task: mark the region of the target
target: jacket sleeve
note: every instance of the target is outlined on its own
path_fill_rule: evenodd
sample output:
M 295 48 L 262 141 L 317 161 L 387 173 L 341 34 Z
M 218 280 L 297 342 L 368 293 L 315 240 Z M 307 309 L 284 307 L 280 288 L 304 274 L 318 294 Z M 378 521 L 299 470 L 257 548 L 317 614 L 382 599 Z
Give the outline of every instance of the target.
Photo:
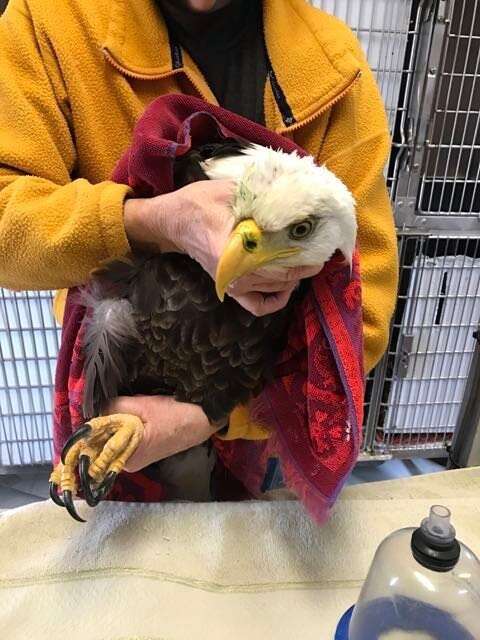
M 107 259 L 124 255 L 129 249 L 123 225 L 123 204 L 129 187 L 107 181 L 94 185 L 83 179 L 70 179 L 76 167 L 76 152 L 69 121 L 68 101 L 60 75 L 48 61 L 47 44 L 41 40 L 31 19 L 26 0 L 11 0 L 6 12 L 0 19 L 0 286 L 15 289 L 46 289 L 72 286 L 86 281 L 91 270 Z
M 372 73 L 362 53 L 358 49 L 355 53 L 362 65 L 361 74 L 346 96 L 333 107 L 319 160 L 344 181 L 354 195 L 357 207 L 358 239 L 362 287 L 364 335 L 364 362 L 366 372 L 370 371 L 378 362 L 386 349 L 390 322 L 396 300 L 398 277 L 397 243 L 392 210 L 383 171 L 389 154 L 391 144 L 386 116 L 381 97 Z

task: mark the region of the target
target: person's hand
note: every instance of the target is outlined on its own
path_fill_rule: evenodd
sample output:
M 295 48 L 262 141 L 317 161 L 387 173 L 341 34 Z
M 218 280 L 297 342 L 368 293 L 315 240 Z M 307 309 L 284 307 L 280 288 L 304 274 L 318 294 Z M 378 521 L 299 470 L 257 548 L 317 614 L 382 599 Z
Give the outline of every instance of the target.
M 285 307 L 291 295 L 301 280 L 316 275 L 322 267 L 296 267 L 288 269 L 278 269 L 274 271 L 262 268 L 233 282 L 228 289 L 228 294 L 254 315 L 260 316 L 275 312 Z
M 234 226 L 234 218 L 231 208 L 235 183 L 231 181 L 217 180 L 213 181 L 199 181 L 188 185 L 174 192 L 148 199 L 130 199 L 126 201 L 124 211 L 124 220 L 126 232 L 131 244 L 142 246 L 153 245 L 162 252 L 175 251 L 186 253 L 195 260 L 213 277 L 220 254 Z
M 211 424 L 202 409 L 196 405 L 178 402 L 173 398 L 165 396 L 122 396 L 112 400 L 104 410 L 105 414 L 127 413 L 138 416 L 144 424 L 144 433 L 142 441 L 125 466 L 126 472 L 135 472 L 155 462 L 205 442 L 208 438 L 220 428 Z
M 231 208 L 235 186 L 234 181 L 222 180 L 197 181 L 172 193 L 145 200 L 129 199 L 125 204 L 125 226 L 128 238 L 135 245 L 155 244 L 161 252 L 176 251 L 185 253 L 197 261 L 213 278 L 220 257 L 234 226 L 235 221 Z M 278 311 L 286 305 L 292 292 L 301 279 L 315 275 L 320 268 L 303 268 L 270 270 L 263 268 L 234 282 L 227 293 L 254 315 L 264 315 Z

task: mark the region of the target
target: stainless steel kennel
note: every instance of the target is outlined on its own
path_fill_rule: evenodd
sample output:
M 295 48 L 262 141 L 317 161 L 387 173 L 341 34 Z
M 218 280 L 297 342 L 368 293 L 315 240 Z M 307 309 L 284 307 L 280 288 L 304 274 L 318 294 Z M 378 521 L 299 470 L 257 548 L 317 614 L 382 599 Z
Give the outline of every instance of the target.
M 480 192 L 479 181 L 480 159 L 480 0 L 318 0 L 313 3 L 345 20 L 357 34 L 377 78 L 386 105 L 393 141 L 392 152 L 386 174 L 397 221 L 401 267 L 398 305 L 392 324 L 388 351 L 367 382 L 365 430 L 363 458 L 445 456 L 455 431 L 475 347 L 474 333 L 480 321 Z M 0 289 L 0 472 L 12 467 L 44 463 L 50 460 L 51 391 L 60 332 L 51 315 L 51 292 L 14 293 Z

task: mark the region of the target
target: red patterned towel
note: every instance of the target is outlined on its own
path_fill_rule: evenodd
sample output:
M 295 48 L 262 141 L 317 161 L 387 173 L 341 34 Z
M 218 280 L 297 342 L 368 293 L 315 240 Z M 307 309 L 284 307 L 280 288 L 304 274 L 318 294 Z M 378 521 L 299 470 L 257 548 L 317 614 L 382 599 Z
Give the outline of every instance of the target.
M 275 377 L 251 408 L 254 418 L 268 425 L 274 431 L 268 440 L 258 441 L 238 440 L 226 442 L 214 437 L 214 445 L 223 464 L 254 495 L 278 485 L 279 478 L 296 493 L 317 521 L 325 520 L 357 457 L 362 423 L 364 389 L 361 296 L 358 256 L 354 257 L 352 270 L 344 264 L 341 256 L 335 256 L 311 282 L 310 289 L 297 309 L 289 331 L 288 345 L 277 364 Z M 116 182 L 129 184 L 137 196 L 146 197 L 168 192 L 173 189 L 173 159 L 187 152 L 193 146 L 228 136 L 306 155 L 294 142 L 226 110 L 190 96 L 169 95 L 158 98 L 147 109 L 135 128 L 132 144 L 117 165 L 113 177 Z M 67 299 L 55 384 L 54 434 L 55 463 L 59 460 L 61 449 L 68 438 L 83 421 L 81 410 L 83 385 L 82 322 L 85 309 L 76 302 L 75 290 L 71 290 Z M 156 482 L 154 466 L 136 473 L 121 473 L 108 499 L 115 500 L 155 502 L 164 499 L 163 488 Z

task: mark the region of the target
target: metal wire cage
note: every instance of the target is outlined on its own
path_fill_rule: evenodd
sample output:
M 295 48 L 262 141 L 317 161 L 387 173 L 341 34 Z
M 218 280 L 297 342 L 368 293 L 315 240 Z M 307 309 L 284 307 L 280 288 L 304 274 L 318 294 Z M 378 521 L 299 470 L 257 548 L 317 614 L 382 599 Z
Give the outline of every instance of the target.
M 426 145 L 424 168 L 419 191 L 418 206 L 419 215 L 449 217 L 453 215 L 477 219 L 480 209 L 480 70 L 480 11 L 478 2 L 462 0 L 455 5 L 446 33 L 446 38 L 437 69 L 432 65 L 428 71 L 435 76 L 437 83 L 433 104 L 432 122 Z
M 444 454 L 453 434 L 474 344 L 471 335 L 479 321 L 478 289 L 480 280 L 479 175 L 479 151 L 480 91 L 479 80 L 480 36 L 480 0 L 315 0 L 313 4 L 345 21 L 358 36 L 377 79 L 386 106 L 393 142 L 386 174 L 398 226 L 401 270 L 398 302 L 386 355 L 366 383 L 364 454 L 371 456 L 397 455 L 404 457 Z M 16 293 L 0 290 L 0 468 L 51 461 L 50 414 L 53 373 L 60 335 L 52 317 L 52 293 Z
M 51 408 L 54 370 L 59 344 L 59 331 L 55 324 L 52 314 L 52 296 L 50 292 L 32 292 L 14 293 L 0 288 L 0 467 L 44 463 L 51 460 Z
M 369 417 L 365 440 L 365 449 L 373 453 L 395 455 L 403 457 L 444 455 L 453 437 L 475 346 L 474 334 L 480 317 L 480 239 L 407 234 L 399 236 L 401 272 L 397 309 L 393 323 L 388 351 L 378 371 L 377 394 L 374 411 Z
M 313 0 L 313 5 L 327 12 L 336 16 L 348 24 L 358 38 L 363 47 L 370 65 L 375 74 L 385 105 L 391 130 L 393 132 L 396 119 L 401 107 L 399 103 L 402 83 L 404 75 L 404 62 L 408 39 L 409 25 L 412 8 L 413 0 Z
M 406 90 L 402 137 L 404 142 L 396 156 L 395 213 L 398 227 L 401 271 L 399 297 L 391 332 L 388 351 L 376 372 L 373 384 L 373 409 L 367 419 L 364 447 L 369 454 L 387 454 L 405 457 L 446 455 L 456 429 L 475 346 L 474 334 L 480 319 L 479 289 L 480 279 L 479 117 L 480 111 L 480 1 L 440 2 L 419 2 L 412 17 L 412 52 L 415 62 L 411 76 L 410 90 Z
M 361 43 L 376 79 L 384 101 L 392 138 L 392 151 L 390 161 L 386 166 L 385 173 L 388 187 L 393 201 L 395 197 L 401 154 L 408 147 L 404 133 L 407 110 L 407 101 L 414 71 L 414 59 L 415 44 L 419 36 L 418 15 L 418 8 L 413 0 L 314 0 L 313 5 L 336 16 L 349 25 Z M 373 416 L 377 416 L 379 399 L 375 389 L 378 384 L 378 372 L 373 372 L 367 377 L 364 410 L 364 422 L 366 426 L 363 447 L 363 452 L 371 454 L 371 424 Z
M 408 144 L 402 158 L 404 165 L 399 168 L 399 187 L 396 193 L 396 213 L 399 226 L 425 230 L 474 235 L 480 231 L 478 221 L 480 210 L 480 7 L 478 0 L 456 0 L 452 2 L 438 0 L 434 2 L 421 3 L 418 22 L 419 42 L 411 94 L 407 111 L 408 115 L 404 135 Z

